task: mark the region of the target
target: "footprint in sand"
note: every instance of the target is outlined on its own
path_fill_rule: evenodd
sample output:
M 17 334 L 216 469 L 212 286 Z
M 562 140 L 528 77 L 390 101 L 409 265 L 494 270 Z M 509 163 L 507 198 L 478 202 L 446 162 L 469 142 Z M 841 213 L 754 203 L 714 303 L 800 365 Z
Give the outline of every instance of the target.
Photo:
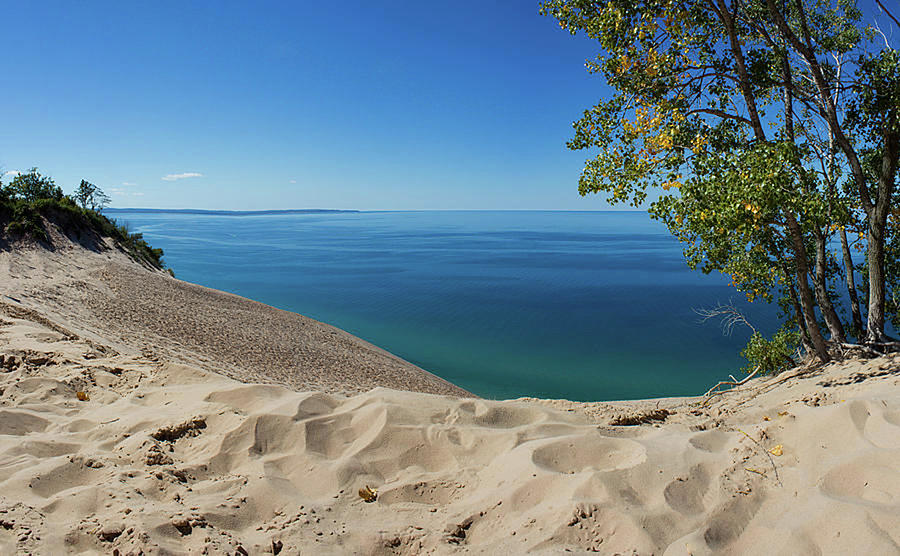
M 679 477 L 668 484 L 664 491 L 664 496 L 668 505 L 677 512 L 687 515 L 695 515 L 706 511 L 703 502 L 703 497 L 709 488 L 710 482 L 709 475 L 703 465 L 695 465 L 687 477 Z
M 26 455 L 38 458 L 50 458 L 75 453 L 80 449 L 80 445 L 71 443 L 60 442 L 34 441 L 26 440 L 17 444 L 13 447 L 3 453 L 4 456 L 11 457 Z
M 764 498 L 760 496 L 754 496 L 746 497 L 742 496 L 731 499 L 717 509 L 709 520 L 708 525 L 704 532 L 703 537 L 708 547 L 714 551 L 722 550 L 740 536 L 757 513 Z
M 501 429 L 514 428 L 539 422 L 547 419 L 546 412 L 538 408 L 524 407 L 509 403 L 500 404 L 481 401 L 466 400 L 460 403 L 454 408 L 436 414 L 431 417 L 432 423 L 475 425 L 488 428 Z
M 535 450 L 531 460 L 540 468 L 561 473 L 577 473 L 587 469 L 602 472 L 631 468 L 645 461 L 647 456 L 645 448 L 637 442 L 626 439 L 605 437 L 597 435 L 588 435 L 584 436 L 572 436 L 551 442 Z
M 882 449 L 893 450 L 900 449 L 900 411 L 885 402 L 877 401 L 870 402 L 866 401 L 855 401 L 850 404 L 849 411 L 852 419 L 857 428 L 869 442 Z
M 404 503 L 416 503 L 430 505 L 447 505 L 459 490 L 459 485 L 455 482 L 451 482 L 443 480 L 435 480 L 433 481 L 422 481 L 394 487 L 379 494 L 378 501 L 385 504 Z
M 48 498 L 60 492 L 85 485 L 91 482 L 97 483 L 98 479 L 88 480 L 92 476 L 96 477 L 99 472 L 91 467 L 85 466 L 83 461 L 78 459 L 64 463 L 54 468 L 41 473 L 32 478 L 29 484 L 33 492 L 41 497 Z
M 866 456 L 833 469 L 824 476 L 819 487 L 824 494 L 835 499 L 865 505 L 873 504 L 888 506 L 893 506 L 900 510 L 900 472 L 897 468 L 896 458 L 885 455 L 878 457 Z
M 0 410 L 0 434 L 7 435 L 21 436 L 33 432 L 40 432 L 45 430 L 50 425 L 49 421 L 43 418 L 24 411 L 10 410 Z
M 720 430 L 710 430 L 693 435 L 689 441 L 693 447 L 706 452 L 714 453 L 722 451 L 728 442 L 730 438 L 727 432 Z

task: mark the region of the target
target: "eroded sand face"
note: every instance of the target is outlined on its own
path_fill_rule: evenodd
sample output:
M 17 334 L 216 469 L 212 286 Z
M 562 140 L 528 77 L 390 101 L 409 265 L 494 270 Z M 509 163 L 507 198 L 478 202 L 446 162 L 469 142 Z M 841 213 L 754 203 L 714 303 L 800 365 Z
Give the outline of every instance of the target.
M 378 386 L 429 393 L 472 397 L 468 392 L 377 347 L 332 326 L 235 295 L 172 279 L 168 274 L 143 268 L 109 245 L 96 244 L 93 251 L 73 242 L 49 225 L 55 250 L 23 247 L 0 253 L 0 290 L 14 306 L 40 310 L 41 314 L 83 337 L 115 347 L 120 352 L 132 354 L 150 352 L 171 362 L 180 362 L 240 380 L 284 385 L 295 390 L 314 390 L 345 395 L 362 393 Z

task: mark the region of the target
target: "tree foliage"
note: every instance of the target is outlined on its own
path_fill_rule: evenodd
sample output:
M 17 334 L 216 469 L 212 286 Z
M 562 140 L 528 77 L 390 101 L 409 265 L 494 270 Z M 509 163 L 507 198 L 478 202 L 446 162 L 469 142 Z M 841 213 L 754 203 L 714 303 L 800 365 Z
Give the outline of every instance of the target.
M 758 332 L 753 332 L 747 345 L 741 354 L 748 362 L 745 371 L 750 372 L 757 368 L 761 374 L 774 374 L 790 368 L 797 362 L 792 358 L 799 342 L 799 336 L 796 330 L 782 328 L 774 334 L 770 340 L 766 338 Z
M 51 199 L 58 200 L 62 199 L 63 195 L 61 188 L 57 186 L 51 178 L 41 175 L 36 168 L 32 168 L 26 173 L 16 175 L 8 186 L 6 186 L 5 190 L 9 198 L 21 200 L 27 202 L 33 202 L 39 199 Z
M 854 0 L 547 0 L 540 9 L 572 34 L 584 33 L 600 45 L 597 57 L 587 62 L 588 71 L 602 76 L 612 93 L 576 120 L 570 149 L 591 151 L 578 184 L 580 194 L 603 193 L 609 202 L 642 206 L 655 194 L 648 211 L 684 243 L 686 260 L 692 268 L 731 275 L 733 285 L 753 300 L 779 301 L 788 311 L 788 322 L 804 345 L 824 362 L 830 358 L 830 344 L 846 343 L 848 331 L 871 344 L 885 344 L 885 310 L 896 311 L 893 267 L 896 255 L 888 220 L 896 197 L 900 148 L 900 55 L 886 34 L 867 20 Z M 852 322 L 843 322 L 836 288 L 846 283 L 855 301 L 856 287 L 848 231 L 866 255 L 863 295 L 868 304 L 865 326 L 856 303 Z M 836 235 L 841 238 L 840 254 L 830 247 Z
M 84 209 L 99 211 L 108 206 L 111 199 L 97 186 L 87 181 L 82 179 L 79 186 L 75 191 L 73 196 L 77 203 Z

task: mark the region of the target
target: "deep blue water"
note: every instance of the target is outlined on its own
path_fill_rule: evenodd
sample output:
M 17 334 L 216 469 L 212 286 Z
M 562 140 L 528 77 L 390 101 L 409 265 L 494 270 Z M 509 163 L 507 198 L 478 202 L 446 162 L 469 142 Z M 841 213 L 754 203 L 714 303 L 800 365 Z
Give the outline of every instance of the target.
M 591 401 L 698 394 L 742 365 L 739 352 L 748 337 L 744 329 L 726 338 L 716 323 L 701 324 L 693 309 L 740 298 L 721 276 L 690 271 L 683 261 L 680 246 L 660 225 L 641 212 L 447 212 L 388 212 L 243 216 L 117 212 L 110 215 L 144 234 L 151 245 L 165 249 L 165 261 L 181 279 L 228 291 L 333 324 L 380 346 L 479 395 L 494 398 L 533 396 Z M 755 304 L 746 311 L 761 328 L 771 328 L 776 313 L 773 307 Z

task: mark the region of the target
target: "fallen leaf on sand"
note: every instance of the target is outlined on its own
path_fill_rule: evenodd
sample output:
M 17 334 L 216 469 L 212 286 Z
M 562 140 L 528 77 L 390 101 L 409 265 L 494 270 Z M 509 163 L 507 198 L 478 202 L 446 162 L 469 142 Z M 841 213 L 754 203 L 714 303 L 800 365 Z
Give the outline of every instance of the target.
M 770 421 L 770 417 L 766 416 L 764 416 L 763 419 L 765 421 Z
M 783 455 L 783 446 L 779 444 L 772 448 L 772 449 L 768 452 L 775 456 L 779 456 Z
M 777 414 L 780 416 L 787 416 L 789 414 L 788 411 L 782 411 Z
M 359 496 L 367 503 L 371 503 L 376 501 L 377 497 L 377 489 L 372 489 L 367 485 L 363 488 L 359 489 Z
M 82 391 L 77 391 L 76 394 L 77 399 L 82 402 L 87 401 L 90 399 L 87 393 Z

